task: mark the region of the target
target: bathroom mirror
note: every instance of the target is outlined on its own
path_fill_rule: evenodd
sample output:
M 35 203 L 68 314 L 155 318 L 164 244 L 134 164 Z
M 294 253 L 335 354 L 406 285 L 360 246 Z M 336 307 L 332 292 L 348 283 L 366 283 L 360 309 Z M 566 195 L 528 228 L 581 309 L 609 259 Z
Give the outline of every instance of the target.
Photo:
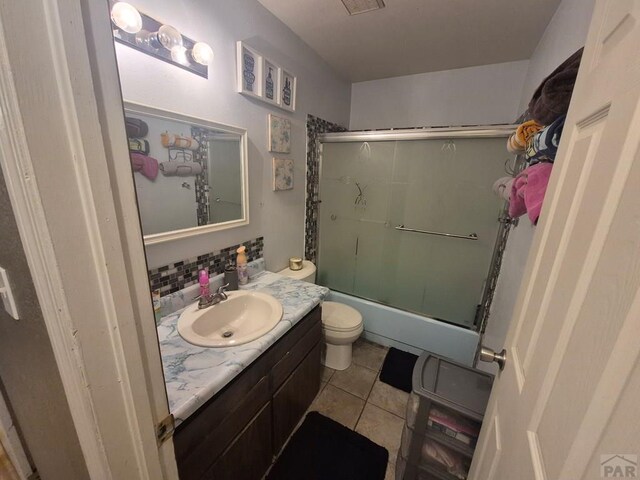
M 248 224 L 247 139 L 246 130 L 151 107 L 125 102 L 125 120 L 133 173 L 145 244 L 154 244 L 203 233 L 226 229 Z

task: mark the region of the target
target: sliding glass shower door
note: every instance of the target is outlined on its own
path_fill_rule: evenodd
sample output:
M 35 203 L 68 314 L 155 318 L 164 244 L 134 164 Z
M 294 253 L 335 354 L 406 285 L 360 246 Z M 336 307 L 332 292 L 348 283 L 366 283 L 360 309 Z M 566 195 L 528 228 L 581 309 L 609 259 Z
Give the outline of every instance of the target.
M 468 327 L 473 325 L 492 257 L 503 203 L 492 191 L 493 181 L 504 175 L 504 164 L 508 156 L 504 138 L 457 138 L 446 139 L 340 142 L 323 141 L 320 187 L 319 252 L 319 282 L 332 289 Z M 413 230 L 457 235 L 446 236 L 417 232 Z

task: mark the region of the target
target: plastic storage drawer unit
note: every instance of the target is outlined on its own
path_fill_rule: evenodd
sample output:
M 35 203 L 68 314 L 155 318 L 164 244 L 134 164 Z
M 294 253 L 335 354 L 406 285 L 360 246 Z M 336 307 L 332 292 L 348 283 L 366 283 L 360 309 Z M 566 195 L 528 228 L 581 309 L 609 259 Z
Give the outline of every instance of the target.
M 414 368 L 412 382 L 413 389 L 407 405 L 406 420 L 396 468 L 396 480 L 427 480 L 431 479 L 446 480 L 466 480 L 493 382 L 493 375 L 457 363 L 449 359 L 426 352 L 421 355 Z

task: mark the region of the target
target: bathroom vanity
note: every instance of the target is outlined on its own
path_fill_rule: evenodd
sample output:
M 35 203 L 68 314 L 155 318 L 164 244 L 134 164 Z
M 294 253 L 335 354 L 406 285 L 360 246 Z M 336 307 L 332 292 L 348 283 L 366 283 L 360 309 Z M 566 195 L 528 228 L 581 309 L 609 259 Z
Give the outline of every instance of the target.
M 209 479 L 260 479 L 271 464 L 273 458 L 280 450 L 318 392 L 321 378 L 320 350 L 321 344 L 321 307 L 317 306 L 220 392 L 207 402 L 176 429 L 174 443 L 180 478 L 184 480 Z
M 264 271 L 264 262 L 259 260 L 251 267 L 258 270 L 244 289 L 264 292 L 276 298 L 283 306 L 283 317 L 273 330 L 254 341 L 233 347 L 221 348 L 203 348 L 186 342 L 177 332 L 176 325 L 180 315 L 196 294 L 195 290 L 185 290 L 163 299 L 166 305 L 174 305 L 157 325 L 170 409 L 175 418 L 174 446 L 181 480 L 217 479 L 261 479 L 319 391 L 321 372 L 320 360 L 322 331 L 320 304 L 329 292 L 327 288 Z M 211 287 L 217 287 L 215 276 Z

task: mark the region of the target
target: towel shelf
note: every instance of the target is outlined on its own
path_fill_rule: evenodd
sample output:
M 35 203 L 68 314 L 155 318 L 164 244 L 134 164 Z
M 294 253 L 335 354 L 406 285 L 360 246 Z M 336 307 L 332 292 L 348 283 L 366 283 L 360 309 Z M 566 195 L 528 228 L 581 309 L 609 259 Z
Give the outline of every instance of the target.
M 472 233 L 468 235 L 463 235 L 448 233 L 422 230 L 407 228 L 403 225 L 399 225 L 395 227 L 396 230 L 417 233 L 431 235 L 442 236 L 454 238 L 457 238 L 476 241 L 479 237 L 476 233 Z

